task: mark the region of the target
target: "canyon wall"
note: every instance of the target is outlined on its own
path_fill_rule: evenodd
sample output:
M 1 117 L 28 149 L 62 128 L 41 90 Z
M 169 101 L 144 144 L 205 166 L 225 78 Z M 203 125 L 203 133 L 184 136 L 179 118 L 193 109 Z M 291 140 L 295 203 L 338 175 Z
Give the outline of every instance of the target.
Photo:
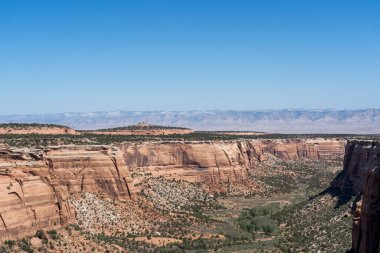
M 148 173 L 154 176 L 163 176 L 171 178 L 182 179 L 195 182 L 205 182 L 213 186 L 217 186 L 223 183 L 241 183 L 248 179 L 249 171 L 253 169 L 263 160 L 273 156 L 284 160 L 301 159 L 305 158 L 316 159 L 324 159 L 328 158 L 343 157 L 344 151 L 345 141 L 336 139 L 320 139 L 264 140 L 219 141 L 191 142 L 157 142 L 125 143 L 118 145 L 124 154 L 127 166 L 131 173 L 135 174 L 142 173 Z
M 156 142 L 124 143 L 117 146 L 69 146 L 51 147 L 43 149 L 13 149 L 0 144 L 0 241 L 11 239 L 18 239 L 33 234 L 40 229 L 56 229 L 76 221 L 76 215 L 74 209 L 67 199 L 74 194 L 85 192 L 100 193 L 111 198 L 123 200 L 134 199 L 136 192 L 134 186 L 142 177 L 134 177 L 139 174 L 182 179 L 195 182 L 204 182 L 216 189 L 222 188 L 229 184 L 244 184 L 250 182 L 248 175 L 263 160 L 272 158 L 285 160 L 298 159 L 320 159 L 342 157 L 345 141 L 334 139 L 294 139 L 290 140 L 256 140 L 195 142 Z
M 126 200 L 134 197 L 133 187 L 130 183 L 122 153 L 117 148 L 100 146 L 74 147 L 76 146 L 54 147 L 45 150 L 39 149 L 31 150 L 27 149 L 21 150 L 10 149 L 4 146 L 0 146 L 0 241 L 11 239 L 18 239 L 33 234 L 40 229 L 56 229 L 75 221 L 75 215 L 74 210 L 67 200 L 72 194 L 84 192 L 102 193 L 112 198 Z
M 380 142 L 368 142 L 352 141 L 347 143 L 344 161 L 344 167 L 342 172 L 331 185 L 338 188 L 344 192 L 350 192 L 358 196 L 354 212 L 352 236 L 352 252 L 367 253 L 380 253 L 380 165 Z

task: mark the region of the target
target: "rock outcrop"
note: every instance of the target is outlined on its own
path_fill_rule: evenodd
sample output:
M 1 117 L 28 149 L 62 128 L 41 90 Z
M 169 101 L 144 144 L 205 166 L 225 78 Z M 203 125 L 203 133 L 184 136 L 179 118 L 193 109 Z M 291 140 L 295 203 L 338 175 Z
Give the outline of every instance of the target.
M 380 253 L 380 142 L 374 142 L 352 141 L 347 143 L 344 161 L 344 167 L 342 172 L 333 183 L 333 186 L 338 188 L 344 192 L 352 192 L 352 194 L 359 195 L 354 210 L 352 237 L 352 252 L 367 253 Z
M 126 143 L 118 145 L 124 154 L 127 166 L 131 173 L 148 173 L 154 176 L 163 176 L 171 178 L 183 179 L 194 182 L 205 182 L 211 185 L 217 186 L 223 183 L 237 183 L 246 181 L 248 177 L 249 171 L 255 168 L 257 164 L 267 157 L 272 156 L 285 160 L 309 158 L 312 159 L 321 159 L 338 157 L 342 157 L 344 152 L 345 141 L 333 139 L 295 139 L 291 140 L 253 140 L 231 141 L 189 142 L 158 142 Z
M 89 146 L 83 147 L 75 146 L 53 147 L 48 149 L 22 150 L 14 150 L 1 146 L 0 151 L 0 241 L 11 239 L 18 239 L 33 234 L 40 229 L 56 229 L 75 221 L 75 211 L 68 201 L 71 194 L 83 192 L 98 193 L 103 193 L 111 198 L 116 198 L 126 200 L 134 197 L 134 192 L 128 176 L 122 153 L 117 148 L 102 146 Z

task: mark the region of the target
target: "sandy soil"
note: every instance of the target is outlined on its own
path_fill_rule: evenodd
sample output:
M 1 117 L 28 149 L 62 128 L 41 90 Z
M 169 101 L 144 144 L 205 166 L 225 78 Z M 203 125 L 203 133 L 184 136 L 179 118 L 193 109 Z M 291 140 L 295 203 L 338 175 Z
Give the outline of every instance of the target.
M 144 241 L 148 243 L 152 244 L 156 246 L 162 246 L 167 244 L 174 243 L 178 242 L 178 243 L 182 242 L 181 240 L 173 238 L 157 237 L 151 237 L 151 239 L 149 239 L 146 237 L 136 237 L 135 240 L 138 241 Z

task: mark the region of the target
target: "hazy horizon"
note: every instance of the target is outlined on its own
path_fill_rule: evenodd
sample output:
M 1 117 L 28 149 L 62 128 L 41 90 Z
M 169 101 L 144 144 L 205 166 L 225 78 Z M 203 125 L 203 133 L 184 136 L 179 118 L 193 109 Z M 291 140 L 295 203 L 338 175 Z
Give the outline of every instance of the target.
M 92 130 L 133 125 L 143 121 L 151 124 L 168 126 L 187 127 L 195 130 L 206 131 L 225 131 L 229 130 L 240 131 L 252 131 L 300 134 L 298 133 L 367 134 L 380 134 L 380 109 L 344 110 L 309 110 L 305 109 L 301 110 L 294 109 L 288 110 L 283 110 L 255 110 L 245 111 L 223 110 L 203 110 L 181 111 L 110 111 L 82 113 L 78 112 L 70 113 L 42 114 L 18 115 L 0 115 L 0 123 L 44 123 L 64 125 L 81 130 Z
M 333 112 L 356 111 L 380 110 L 380 106 L 379 108 L 372 107 L 374 108 L 367 107 L 369 108 L 357 108 L 353 109 L 337 108 L 318 108 L 320 109 L 312 108 L 279 108 L 277 109 L 273 108 L 251 109 L 242 110 L 230 109 L 199 109 L 177 110 L 164 110 L 160 109 L 150 110 L 136 110 L 120 109 L 110 110 L 76 111 L 66 111 L 50 112 L 28 113 L 20 113 L 0 114 L 0 116 L 17 116 L 40 115 L 49 115 L 72 114 L 80 114 L 103 113 L 108 113 L 110 114 L 120 112 L 169 112 L 167 113 L 174 112 L 270 112 L 277 111 L 275 112 L 286 111 L 294 111 L 317 112 Z

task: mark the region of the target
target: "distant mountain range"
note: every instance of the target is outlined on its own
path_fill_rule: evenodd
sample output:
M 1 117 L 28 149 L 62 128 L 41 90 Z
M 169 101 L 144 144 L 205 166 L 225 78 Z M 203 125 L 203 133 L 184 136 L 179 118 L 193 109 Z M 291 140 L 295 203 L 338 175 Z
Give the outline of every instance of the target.
M 29 115 L 0 115 L 0 123 L 6 123 L 10 122 L 19 123 L 46 123 L 64 125 L 77 129 L 102 129 L 106 128 L 133 125 L 143 121 L 152 124 L 170 126 L 187 127 L 197 130 L 230 130 L 253 131 L 284 133 L 333 133 L 372 134 L 380 134 L 380 109 L 344 110 L 315 110 L 293 109 L 288 109 L 284 110 L 267 110 L 245 111 L 219 110 L 210 110 L 202 111 L 198 110 L 190 111 L 123 111 L 80 113 L 33 114 Z

